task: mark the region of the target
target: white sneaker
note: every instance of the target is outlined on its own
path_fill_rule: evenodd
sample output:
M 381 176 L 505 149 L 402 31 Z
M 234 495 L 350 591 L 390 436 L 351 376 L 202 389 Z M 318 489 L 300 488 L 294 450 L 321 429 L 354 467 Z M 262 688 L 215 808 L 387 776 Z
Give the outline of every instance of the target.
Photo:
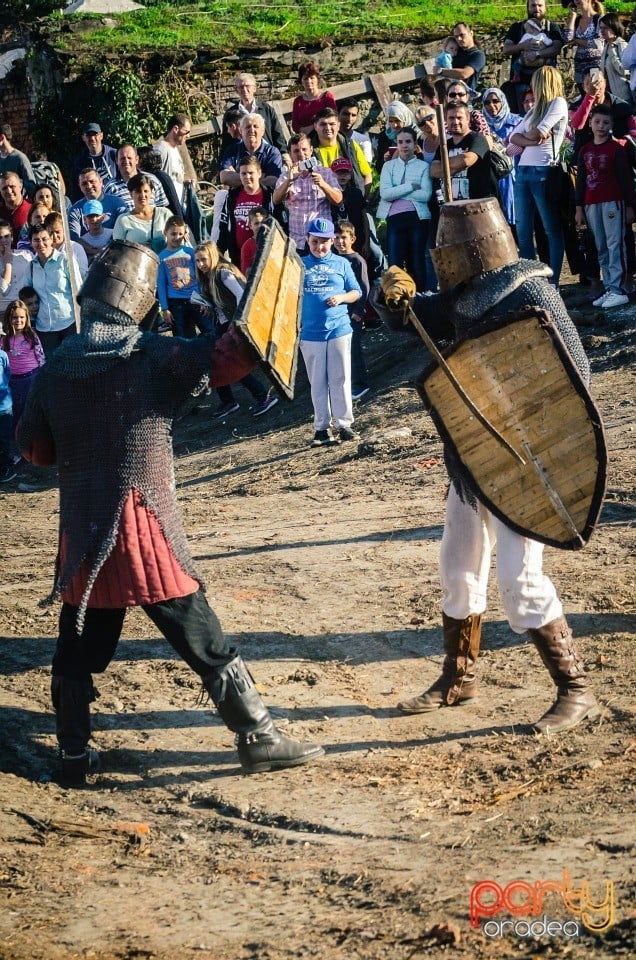
M 607 299 L 610 294 L 611 290 L 605 290 L 598 298 L 592 301 L 592 305 L 596 307 L 600 307 L 604 305 L 605 300 Z
M 602 305 L 603 309 L 609 309 L 625 305 L 629 303 L 629 297 L 626 295 L 609 291 L 607 296 L 604 299 Z

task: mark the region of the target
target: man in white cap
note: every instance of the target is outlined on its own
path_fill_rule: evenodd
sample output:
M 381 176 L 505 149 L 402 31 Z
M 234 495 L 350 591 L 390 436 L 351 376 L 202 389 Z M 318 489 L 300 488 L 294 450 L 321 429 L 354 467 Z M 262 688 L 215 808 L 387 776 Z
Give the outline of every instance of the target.
M 303 257 L 304 273 L 300 348 L 308 374 L 314 411 L 314 436 L 310 443 L 311 447 L 321 447 L 359 438 L 352 428 L 353 418 L 351 388 L 351 349 L 352 329 L 347 305 L 360 299 L 362 292 L 349 261 L 333 253 L 332 249 L 335 232 L 332 221 L 324 218 L 316 218 L 307 225 L 308 256 Z M 332 420 L 337 430 L 336 434 L 331 431 Z

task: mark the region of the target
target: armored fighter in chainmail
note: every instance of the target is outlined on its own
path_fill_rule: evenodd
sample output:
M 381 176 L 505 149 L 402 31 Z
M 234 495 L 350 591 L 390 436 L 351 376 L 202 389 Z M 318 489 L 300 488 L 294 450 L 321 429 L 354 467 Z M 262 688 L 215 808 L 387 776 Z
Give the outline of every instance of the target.
M 225 724 L 236 733 L 240 763 L 247 773 L 262 772 L 306 763 L 323 754 L 322 748 L 281 736 L 272 720 L 241 657 L 228 646 L 217 618 L 209 607 L 192 560 L 176 502 L 171 439 L 172 422 L 208 387 L 233 383 L 255 366 L 251 349 L 234 328 L 216 342 L 204 337 L 191 341 L 157 336 L 145 329 L 156 311 L 155 295 L 158 259 L 147 247 L 117 241 L 93 262 L 80 293 L 81 311 L 80 333 L 68 338 L 54 354 L 33 387 L 17 438 L 24 456 L 36 465 L 58 464 L 60 495 L 60 533 L 54 594 L 63 600 L 52 670 L 52 695 L 64 781 L 80 785 L 99 760 L 90 745 L 90 704 L 95 698 L 92 674 L 104 671 L 114 654 L 128 607 L 139 605 L 202 681 Z
M 516 532 L 486 509 L 465 482 L 465 473 L 445 445 L 446 462 L 451 480 L 440 557 L 443 628 L 445 658 L 441 676 L 424 693 L 397 704 L 404 714 L 420 714 L 469 701 L 477 695 L 476 661 L 479 653 L 492 549 L 497 543 L 497 577 L 501 600 L 513 632 L 527 631 L 557 689 L 557 699 L 533 727 L 538 732 L 569 730 L 584 719 L 597 717 L 600 712 L 553 583 L 542 571 L 543 544 Z M 519 260 L 512 235 L 495 201 L 484 200 L 452 204 L 459 224 L 465 216 L 466 235 L 447 238 L 431 252 L 442 292 L 438 295 L 415 297 L 411 307 L 430 335 L 440 338 L 477 334 L 481 325 L 530 305 L 547 310 L 584 382 L 589 383 L 589 364 L 575 327 L 557 290 L 550 284 L 551 270 L 539 262 Z

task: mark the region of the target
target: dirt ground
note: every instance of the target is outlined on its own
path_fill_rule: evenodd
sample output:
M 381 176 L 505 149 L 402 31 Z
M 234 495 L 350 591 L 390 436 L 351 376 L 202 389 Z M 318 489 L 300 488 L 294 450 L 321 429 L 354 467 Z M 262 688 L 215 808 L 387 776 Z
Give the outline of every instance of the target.
M 439 955 L 466 958 L 634 957 L 634 815 L 633 580 L 634 310 L 604 324 L 575 287 L 564 292 L 593 362 L 593 391 L 604 416 L 610 453 L 609 483 L 601 523 L 583 552 L 546 551 L 546 568 L 558 587 L 604 710 L 603 717 L 560 736 L 538 737 L 527 728 L 550 704 L 554 691 L 533 647 L 507 627 L 493 581 L 481 666 L 482 694 L 474 704 L 421 717 L 401 717 L 394 707 L 401 693 L 416 694 L 439 674 L 441 643 L 438 562 L 447 481 L 438 438 L 412 384 L 429 356 L 418 338 L 377 329 L 364 338 L 374 388 L 356 407 L 364 443 L 311 451 L 310 405 L 306 381 L 299 375 L 297 398 L 255 421 L 248 410 L 249 396 L 237 388 L 243 409 L 224 424 L 211 419 L 214 394 L 174 429 L 178 493 L 196 562 L 207 580 L 209 596 L 233 644 L 239 646 L 280 729 L 326 745 L 325 759 L 305 768 L 252 777 L 241 775 L 230 734 L 209 707 L 198 704 L 199 683 L 140 612 L 130 612 L 116 659 L 97 683 L 101 696 L 94 706 L 94 741 L 104 764 L 84 790 L 64 790 L 50 777 L 57 759 L 48 685 L 58 610 L 37 605 L 50 587 L 57 523 L 55 471 L 26 468 L 0 493 L 2 577 L 0 588 L 1 670 L 0 953 L 1 960 L 138 960 L 290 960 L 401 960 Z M 504 906 L 487 932 L 469 925 L 470 890 L 481 881 L 563 882 L 565 872 L 599 904 L 613 888 L 616 913 L 608 930 L 592 935 L 557 891 L 547 894 L 538 918 L 562 922 L 561 933 L 531 939 L 526 928 L 497 925 L 518 919 Z M 368 438 L 399 430 L 376 444 Z

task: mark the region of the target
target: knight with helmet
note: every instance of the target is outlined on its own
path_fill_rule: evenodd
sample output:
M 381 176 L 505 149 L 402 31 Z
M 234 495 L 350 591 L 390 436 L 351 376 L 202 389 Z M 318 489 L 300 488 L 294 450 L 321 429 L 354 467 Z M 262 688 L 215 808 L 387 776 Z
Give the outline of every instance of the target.
M 234 383 L 256 365 L 252 348 L 233 326 L 218 341 L 204 336 L 191 340 L 159 336 L 147 330 L 157 312 L 156 289 L 158 258 L 148 247 L 117 240 L 93 261 L 78 298 L 81 305 L 80 333 L 68 337 L 47 362 L 33 386 L 17 438 L 24 456 L 36 465 L 58 464 L 60 497 L 59 547 L 54 594 L 63 599 L 52 669 L 52 695 L 64 783 L 82 784 L 99 759 L 89 744 L 91 733 L 90 704 L 96 697 L 92 674 L 103 672 L 114 655 L 128 606 L 141 606 L 166 639 L 198 675 L 226 725 L 236 733 L 241 768 L 249 774 L 304 764 L 323 754 L 321 746 L 300 743 L 279 733 L 240 654 L 229 647 L 217 618 L 206 601 L 201 582 L 192 560 L 176 502 L 171 436 L 173 420 L 209 388 Z
M 474 483 L 455 447 L 445 441 L 445 456 L 450 481 L 440 558 L 444 655 L 442 673 L 425 692 L 397 704 L 403 714 L 419 714 L 471 701 L 479 691 L 476 664 L 480 649 L 482 618 L 486 608 L 491 553 L 496 543 L 499 594 L 510 626 L 515 633 L 527 632 L 558 691 L 555 702 L 532 727 L 537 732 L 560 732 L 599 715 L 599 708 L 555 587 L 542 569 L 543 543 L 523 533 L 484 505 L 482 493 Z M 479 337 L 491 327 L 493 341 L 528 305 L 549 317 L 550 324 L 559 332 L 555 335 L 582 393 L 590 379 L 589 364 L 577 331 L 558 291 L 550 282 L 551 270 L 542 263 L 519 259 L 512 234 L 495 198 L 447 203 L 442 209 L 436 247 L 430 251 L 441 289 L 438 295 L 414 297 L 410 304 L 417 320 L 434 338 L 454 338 L 456 342 Z M 403 276 L 383 282 L 385 301 L 390 306 L 394 284 L 404 282 Z M 504 397 L 509 408 L 515 397 Z M 603 476 L 597 504 L 602 500 Z M 551 481 L 541 477 L 544 486 Z

